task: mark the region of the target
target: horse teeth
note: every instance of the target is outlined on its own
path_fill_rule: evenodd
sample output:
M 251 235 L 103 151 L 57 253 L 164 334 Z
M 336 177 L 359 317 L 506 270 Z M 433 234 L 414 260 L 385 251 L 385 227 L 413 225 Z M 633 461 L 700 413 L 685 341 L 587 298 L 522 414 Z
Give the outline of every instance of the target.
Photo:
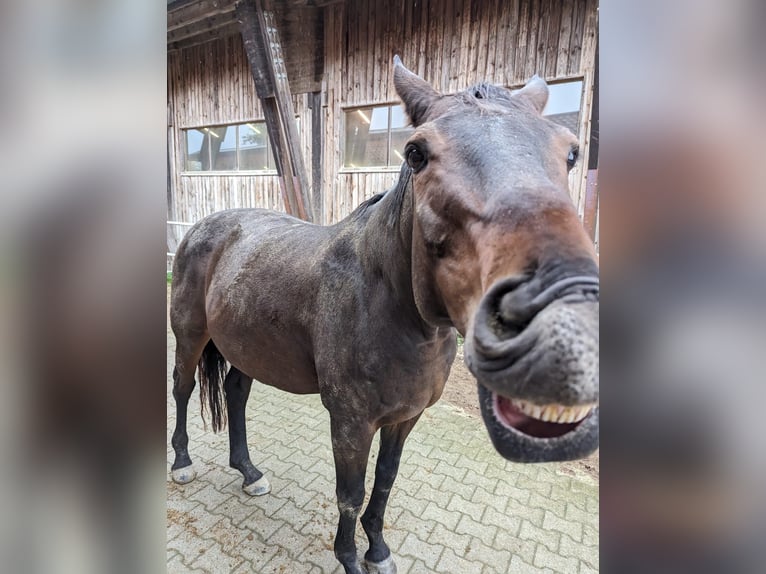
M 541 405 L 536 405 L 527 401 L 521 400 L 512 400 L 513 404 L 523 413 L 533 418 L 547 422 L 566 423 L 572 423 L 581 421 L 595 408 L 595 404 L 576 406 L 567 406 L 555 404 Z

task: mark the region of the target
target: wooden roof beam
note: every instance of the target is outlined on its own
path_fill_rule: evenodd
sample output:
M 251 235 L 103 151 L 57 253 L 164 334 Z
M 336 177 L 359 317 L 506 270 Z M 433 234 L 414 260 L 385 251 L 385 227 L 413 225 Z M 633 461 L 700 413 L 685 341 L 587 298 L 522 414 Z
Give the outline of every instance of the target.
M 235 13 L 234 11 L 223 14 L 215 15 L 187 26 L 171 31 L 167 33 L 167 43 L 169 44 L 186 40 L 195 36 L 209 32 L 213 32 L 232 24 L 237 24 Z
M 200 0 L 196 2 L 184 4 L 179 8 L 171 11 L 171 5 L 168 6 L 167 32 L 169 33 L 212 17 L 234 12 L 234 0 Z
M 175 51 L 188 48 L 209 42 L 213 40 L 240 34 L 240 25 L 235 21 L 225 26 L 211 30 L 206 32 L 202 32 L 194 36 L 175 42 L 168 42 L 167 47 L 167 51 Z

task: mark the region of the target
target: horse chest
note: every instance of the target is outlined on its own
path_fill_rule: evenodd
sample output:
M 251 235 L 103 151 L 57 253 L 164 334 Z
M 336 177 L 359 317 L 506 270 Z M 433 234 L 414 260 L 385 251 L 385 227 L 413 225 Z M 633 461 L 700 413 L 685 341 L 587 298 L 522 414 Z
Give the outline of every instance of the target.
M 372 336 L 353 345 L 337 348 L 330 355 L 323 355 L 318 365 L 320 376 L 320 389 L 325 405 L 331 409 L 340 409 L 360 414 L 383 425 L 392 424 L 410 419 L 438 400 L 442 393 L 454 356 L 454 339 L 415 343 L 400 334 L 396 344 L 381 336 Z

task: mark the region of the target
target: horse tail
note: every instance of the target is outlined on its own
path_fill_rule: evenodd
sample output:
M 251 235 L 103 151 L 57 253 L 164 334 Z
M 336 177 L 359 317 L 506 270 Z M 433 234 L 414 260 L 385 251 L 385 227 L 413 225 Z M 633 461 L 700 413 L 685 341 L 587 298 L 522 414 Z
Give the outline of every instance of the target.
M 210 412 L 213 431 L 217 433 L 226 426 L 226 418 L 224 382 L 228 365 L 226 360 L 217 348 L 211 339 L 204 349 L 199 362 L 200 390 L 200 397 L 202 417 L 204 423 L 206 404 Z

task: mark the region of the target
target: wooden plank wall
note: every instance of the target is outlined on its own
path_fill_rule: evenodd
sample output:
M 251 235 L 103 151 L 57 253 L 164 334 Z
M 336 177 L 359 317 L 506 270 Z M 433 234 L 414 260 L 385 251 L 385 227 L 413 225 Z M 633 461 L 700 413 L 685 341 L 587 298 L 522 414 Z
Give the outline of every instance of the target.
M 330 221 L 336 221 L 348 214 L 358 202 L 386 188 L 391 179 L 391 169 L 360 173 L 342 169 L 341 146 L 343 107 L 398 101 L 391 76 L 393 55 L 398 53 L 407 67 L 418 73 L 444 93 L 459 91 L 479 81 L 517 87 L 536 73 L 550 81 L 574 78 L 584 78 L 583 118 L 589 117 L 597 24 L 597 0 L 381 0 L 358 0 L 325 8 L 325 55 L 326 125 L 325 140 L 328 146 L 324 167 L 325 195 L 325 213 Z M 582 213 L 589 127 L 584 120 L 581 129 L 581 160 L 570 176 L 573 198 Z
M 334 223 L 352 211 L 358 203 L 393 184 L 399 168 L 364 172 L 342 171 L 343 107 L 398 102 L 391 76 L 391 58 L 398 52 L 406 65 L 444 92 L 455 92 L 480 80 L 515 87 L 536 73 L 550 81 L 571 78 L 584 78 L 583 118 L 589 118 L 597 22 L 597 0 L 359 0 L 327 5 L 324 9 L 323 139 L 325 147 L 322 170 L 325 223 Z M 276 177 L 267 175 L 183 176 L 183 128 L 263 119 L 240 37 L 236 35 L 168 54 L 170 120 L 175 136 L 174 160 L 178 173 L 175 183 L 175 219 L 192 222 L 215 210 L 244 206 L 254 206 L 283 209 Z M 584 120 L 581 129 L 581 160 L 570 176 L 573 198 L 582 212 L 589 123 Z M 311 118 L 307 94 L 294 96 L 294 107 L 300 119 L 301 143 L 306 163 L 310 166 Z M 316 54 L 307 54 L 311 62 Z
M 240 36 L 235 35 L 168 54 L 168 62 L 170 120 L 175 138 L 171 157 L 176 169 L 173 198 L 173 216 L 176 220 L 194 222 L 215 211 L 237 207 L 259 207 L 284 210 L 277 175 L 230 174 L 218 175 L 183 175 L 184 139 L 183 129 L 211 125 L 237 123 L 264 119 Z M 293 105 L 299 120 L 301 146 L 306 160 L 310 163 L 311 131 L 311 113 L 308 94 L 293 95 Z

